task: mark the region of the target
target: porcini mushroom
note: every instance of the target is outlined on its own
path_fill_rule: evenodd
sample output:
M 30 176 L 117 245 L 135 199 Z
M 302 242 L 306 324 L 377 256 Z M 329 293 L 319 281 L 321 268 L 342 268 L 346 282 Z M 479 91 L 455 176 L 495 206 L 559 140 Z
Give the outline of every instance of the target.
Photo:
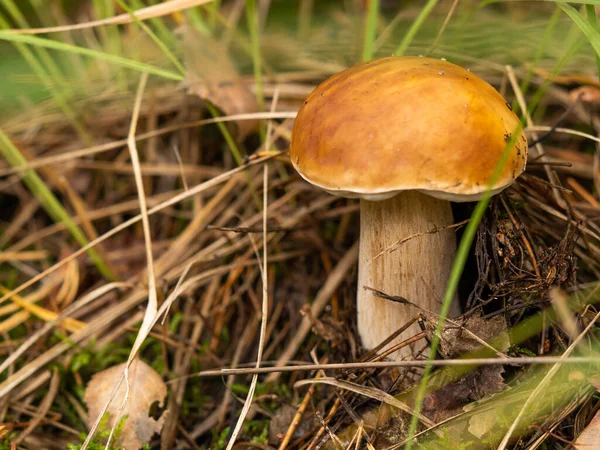
M 290 154 L 292 164 L 305 180 L 333 194 L 360 198 L 360 247 L 357 304 L 358 330 L 363 344 L 368 350 L 375 347 L 419 313 L 414 308 L 374 296 L 365 286 L 405 298 L 428 311 L 439 312 L 456 249 L 455 233 L 449 230 L 422 234 L 433 229 L 442 229 L 453 223 L 450 202 L 476 201 L 481 198 L 507 145 L 512 145 L 508 159 L 492 189 L 493 195 L 508 187 L 525 168 L 528 142 L 522 132 L 513 140 L 511 134 L 520 129 L 519 120 L 503 97 L 489 84 L 466 69 L 442 60 L 419 57 L 389 57 L 360 64 L 332 76 L 317 87 L 300 108 L 293 127 Z M 388 345 L 389 347 L 417 333 L 419 329 L 414 324 Z M 410 355 L 414 349 L 406 346 L 391 357 L 397 359 Z M 400 240 L 412 236 L 394 251 L 384 251 Z M 458 314 L 459 306 L 454 305 L 452 314 Z

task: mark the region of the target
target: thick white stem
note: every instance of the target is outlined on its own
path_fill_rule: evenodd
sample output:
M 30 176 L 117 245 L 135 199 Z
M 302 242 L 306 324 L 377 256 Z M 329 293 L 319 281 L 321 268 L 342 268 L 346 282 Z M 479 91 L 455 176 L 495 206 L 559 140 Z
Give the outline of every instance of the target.
M 420 235 L 409 239 L 392 252 L 387 251 L 377 258 L 378 254 L 398 241 L 433 229 L 445 227 L 453 223 L 450 203 L 415 191 L 407 191 L 387 200 L 381 201 L 360 200 L 361 220 L 357 306 L 358 314 L 358 330 L 364 346 L 368 349 L 374 348 L 409 321 L 418 315 L 418 309 L 374 296 L 364 285 L 392 295 L 401 296 L 429 311 L 439 313 L 456 248 L 455 231 L 451 229 Z M 423 340 L 390 355 L 390 359 L 401 359 L 409 357 L 425 345 Z M 388 348 L 420 332 L 419 326 L 415 323 L 398 337 L 384 348 Z M 449 316 L 458 315 L 459 305 L 454 301 Z

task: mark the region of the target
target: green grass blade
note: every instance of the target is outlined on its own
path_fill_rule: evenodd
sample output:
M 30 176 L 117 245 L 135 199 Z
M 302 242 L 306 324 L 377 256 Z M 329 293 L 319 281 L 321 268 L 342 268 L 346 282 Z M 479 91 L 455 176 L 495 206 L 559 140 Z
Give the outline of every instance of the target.
M 521 84 L 520 88 L 524 95 L 526 94 L 528 90 L 535 71 L 539 64 L 543 55 L 550 44 L 551 37 L 554 31 L 560 17 L 561 16 L 559 8 L 555 8 L 554 12 L 545 28 L 541 42 L 537 49 L 532 62 Z M 513 104 L 513 109 L 517 111 L 518 104 Z
M 379 0 L 370 0 L 369 6 L 365 28 L 363 46 L 362 61 L 368 61 L 372 59 L 374 50 L 374 43 L 376 34 L 377 20 L 379 12 Z
M 567 14 L 580 29 L 586 37 L 592 46 L 596 54 L 596 56 L 600 55 L 600 35 L 596 29 L 587 21 L 586 21 L 576 9 L 569 5 L 565 3 L 561 2 L 556 2 L 559 7 Z
M 117 0 L 117 2 L 132 18 L 135 22 L 144 32 L 148 34 L 153 41 L 161 50 L 165 55 L 173 64 L 180 73 L 184 76 L 186 72 L 185 69 L 181 63 L 176 57 L 169 49 L 167 45 L 154 33 L 150 27 L 143 22 L 139 20 L 135 14 L 133 9 L 128 6 L 123 0 Z
M 173 34 L 169 29 L 165 23 L 159 18 L 153 18 L 148 20 L 148 22 L 156 31 L 155 35 L 160 36 L 160 40 L 163 42 L 167 42 L 172 45 L 175 44 L 176 40 Z M 126 13 L 130 10 L 138 10 L 146 7 L 147 5 L 143 2 L 139 0 L 129 0 L 133 8 L 126 9 Z M 122 6 L 121 1 L 117 2 Z
M 523 2 L 523 0 L 483 0 L 479 5 L 480 7 L 484 7 L 488 5 L 497 3 L 516 2 Z M 569 3 L 580 4 L 596 5 L 600 6 L 600 0 L 569 0 Z M 560 1 L 554 0 L 537 0 L 537 2 L 546 2 L 560 3 Z M 535 3 L 535 0 L 531 2 L 531 3 Z
M 48 48 L 60 51 L 76 53 L 93 58 L 106 61 L 141 72 L 180 82 L 184 79 L 183 75 L 157 67 L 126 58 L 78 46 L 62 43 L 60 42 L 31 35 L 21 35 L 0 31 L 0 40 L 28 44 L 40 47 Z
M 194 28 L 203 36 L 211 36 L 214 31 L 210 27 L 210 26 L 205 19 L 202 14 L 202 9 L 198 8 L 194 8 L 188 11 L 188 16 L 187 14 L 188 19 Z
M 104 44 L 106 50 L 112 54 L 123 54 L 123 47 L 118 26 L 105 26 L 103 27 L 98 27 L 98 33 L 100 37 L 100 41 Z M 100 20 L 115 16 L 116 14 L 115 6 L 112 0 L 93 0 L 96 18 Z M 120 67 L 113 71 L 119 88 L 120 89 L 126 92 L 128 85 L 124 69 Z
M 42 0 L 28 0 L 40 24 L 45 27 L 50 27 L 59 23 L 63 25 L 69 22 L 64 8 L 55 7 L 49 9 L 46 1 Z M 73 80 L 77 79 L 78 84 L 73 84 L 73 86 L 79 86 L 86 81 L 87 69 L 81 56 L 73 54 L 67 54 L 65 58 L 61 61 L 57 61 L 58 65 L 66 75 L 68 81 L 67 86 L 63 85 L 61 89 L 70 89 Z M 55 38 L 64 42 L 74 43 L 73 33 L 70 31 L 61 31 Z M 53 62 L 57 58 L 52 58 Z M 45 51 L 43 48 L 38 50 Z
M 58 106 L 62 111 L 79 136 L 87 143 L 91 143 L 91 138 L 83 126 L 79 121 L 76 114 L 70 106 L 61 89 L 58 89 L 55 82 L 50 76 L 42 64 L 38 60 L 29 47 L 20 42 L 14 42 L 15 46 L 36 76 L 41 82 L 51 95 Z M 9 24 L 5 18 L 0 13 L 0 28 L 8 28 Z
M 216 124 L 224 138 L 230 150 L 235 161 L 238 166 L 243 164 L 243 159 L 241 154 L 236 144 L 235 140 L 229 131 L 225 123 L 223 122 L 218 122 Z M 220 116 L 219 112 L 215 106 L 211 103 L 208 100 L 205 105 L 212 117 L 216 118 Z
M 477 229 L 482 219 L 490 200 L 489 190 L 476 206 L 459 246 L 449 279 L 440 314 L 441 318 L 436 329 L 431 345 L 429 359 L 434 359 L 436 353 L 444 323 L 465 265 L 470 249 L 475 237 Z M 418 415 L 422 407 L 422 402 L 428 386 L 428 381 L 433 367 L 427 365 L 418 388 L 414 407 L 415 415 L 412 417 L 408 433 L 409 442 L 405 448 L 410 450 L 413 444 L 412 438 L 415 434 L 418 423 Z M 581 39 L 577 39 L 568 49 L 559 60 L 552 71 L 552 75 L 558 73 L 572 55 L 573 56 L 583 41 L 583 35 Z M 552 77 L 549 77 L 537 90 L 530 101 L 528 107 L 528 112 L 534 111 L 548 86 L 552 84 Z M 505 163 L 510 149 L 519 133 L 515 132 L 508 143 L 506 149 L 501 158 L 490 181 L 491 186 Z
M 257 99 L 260 111 L 264 111 L 264 97 L 262 83 L 262 71 L 260 47 L 259 31 L 258 14 L 255 0 L 246 0 L 246 16 L 248 28 L 250 36 L 253 65 L 257 94 Z
M 211 31 L 214 32 L 216 28 L 217 22 L 217 17 L 221 7 L 221 0 L 215 0 L 207 5 L 204 5 L 204 8 L 208 9 L 209 13 L 209 26 Z
M 554 76 L 558 75 L 570 58 L 576 54 L 586 41 L 585 36 L 579 36 L 579 38 L 574 40 L 562 57 L 558 61 L 549 76 L 539 87 L 531 97 L 528 103 L 528 110 L 530 114 L 535 111 L 545 93 L 549 87 L 553 84 Z
M 229 131 L 225 123 L 219 121 L 216 125 L 220 131 L 237 165 L 239 166 L 243 164 L 243 159 L 235 140 Z M 248 174 L 246 174 L 248 188 L 255 203 L 259 211 L 262 210 L 262 202 L 252 184 Z M 208 101 L 204 104 L 213 118 L 219 117 L 219 112 L 213 104 Z
M 259 31 L 259 18 L 255 0 L 246 0 L 246 14 L 247 24 L 250 36 L 251 44 L 251 50 L 253 65 L 253 70 L 256 88 L 256 95 L 259 111 L 264 111 L 264 97 L 262 77 L 262 65 L 260 44 Z M 260 132 L 263 143 L 266 139 L 266 133 L 264 124 L 264 120 L 261 120 Z
M 314 5 L 313 0 L 300 0 L 299 3 L 297 15 L 297 26 L 296 24 L 297 31 L 296 36 L 299 41 L 303 41 L 309 38 L 311 29 L 311 21 L 312 23 Z
M 58 82 L 64 83 L 65 80 L 64 75 L 59 68 L 50 54 L 44 48 L 37 48 L 36 52 L 40 60 L 45 66 L 52 77 Z M 29 24 L 13 0 L 1 0 L 1 3 L 18 26 L 22 28 L 30 28 Z M 64 88 L 69 89 L 68 84 Z
M 23 172 L 22 176 L 25 183 L 29 189 L 35 196 L 52 219 L 57 223 L 62 222 L 67 228 L 79 244 L 83 246 L 88 244 L 88 240 L 78 226 L 74 223 L 69 215 L 62 205 L 43 181 L 32 169 Z M 4 132 L 0 129 L 0 152 L 12 167 L 17 167 L 26 164 L 27 161 Z M 93 248 L 88 250 L 88 254 L 100 272 L 107 278 L 111 280 L 115 280 L 115 277 L 96 251 Z
M 597 31 L 598 29 L 595 7 L 592 5 L 587 4 L 585 8 L 587 13 L 589 23 L 592 28 Z M 597 52 L 595 55 L 598 76 L 600 77 L 600 54 L 599 56 Z
M 394 55 L 398 56 L 402 56 L 406 51 L 410 45 L 413 39 L 431 12 L 438 2 L 438 0 L 428 0 L 426 4 L 421 11 L 419 15 L 415 19 L 404 36 L 401 42 L 394 53 Z

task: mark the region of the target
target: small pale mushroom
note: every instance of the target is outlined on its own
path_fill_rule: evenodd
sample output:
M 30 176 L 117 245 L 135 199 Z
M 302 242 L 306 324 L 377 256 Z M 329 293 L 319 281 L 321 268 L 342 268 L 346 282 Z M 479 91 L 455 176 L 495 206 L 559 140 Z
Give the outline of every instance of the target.
M 453 221 L 450 202 L 470 202 L 480 199 L 507 145 L 512 144 L 509 157 L 491 191 L 495 195 L 510 185 L 526 169 L 527 141 L 522 131 L 514 140 L 511 135 L 519 130 L 519 120 L 503 97 L 489 84 L 468 70 L 443 60 L 418 57 L 389 57 L 360 64 L 332 76 L 314 90 L 301 107 L 294 124 L 290 152 L 291 163 L 305 180 L 335 195 L 360 199 L 361 228 L 357 302 L 358 329 L 364 348 L 373 349 L 419 313 L 415 308 L 377 297 L 365 286 L 407 299 L 425 310 L 439 313 L 456 248 L 455 233 L 449 230 L 423 234 L 428 231 L 448 227 Z M 385 347 L 389 348 L 421 331 L 415 323 Z M 412 356 L 419 347 L 407 346 L 391 355 L 392 360 Z M 393 251 L 384 251 L 400 240 L 418 234 Z M 459 314 L 459 305 L 454 301 L 451 315 Z

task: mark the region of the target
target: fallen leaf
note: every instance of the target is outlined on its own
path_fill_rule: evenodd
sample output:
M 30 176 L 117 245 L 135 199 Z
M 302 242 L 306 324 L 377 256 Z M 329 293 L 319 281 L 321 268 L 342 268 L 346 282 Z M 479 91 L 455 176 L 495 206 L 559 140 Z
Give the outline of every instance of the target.
M 164 411 L 158 421 L 148 415 L 152 405 L 157 401 L 159 407 L 163 406 L 167 391 L 166 385 L 159 374 L 144 362 L 136 359 L 131 365 L 129 371 L 129 397 L 125 408 L 122 417 L 127 416 L 121 433 L 116 444 L 124 447 L 129 450 L 139 449 L 144 443 L 148 443 L 154 434 L 160 432 L 168 411 Z M 122 375 L 127 364 L 123 363 L 105 370 L 94 375 L 88 384 L 85 391 L 84 400 L 88 408 L 88 427 L 93 425 Z M 123 382 L 117 392 L 107 411 L 109 418 L 107 426 L 112 427 L 119 414 L 119 410 L 125 398 L 126 390 L 125 382 Z
M 593 419 L 591 421 L 577 438 L 573 446 L 577 450 L 594 450 L 599 448 L 600 438 L 600 412 L 597 412 Z M 600 376 L 595 373 L 588 376 L 588 382 L 600 393 Z M 569 379 L 575 376 L 573 373 L 569 374 Z
M 445 356 L 450 357 L 454 357 L 465 353 L 475 351 L 483 345 L 475 337 L 475 336 L 481 340 L 492 344 L 497 351 L 502 352 L 506 352 L 510 345 L 510 341 L 507 332 L 506 322 L 502 316 L 498 315 L 488 320 L 475 316 L 471 317 L 463 324 L 457 318 L 457 322 L 463 325 L 463 329 L 457 326 L 450 324 L 446 324 L 443 335 L 442 346 Z
M 600 105 L 600 91 L 597 87 L 591 86 L 583 86 L 578 88 L 574 89 L 569 92 L 569 97 L 572 102 L 576 102 L 578 98 L 582 103 L 593 105 Z
M 576 450 L 593 450 L 598 448 L 600 441 L 600 413 L 599 411 L 592 420 L 578 437 L 573 445 Z
M 429 418 L 435 423 L 443 421 L 461 412 L 463 406 L 471 402 L 476 399 L 474 388 L 477 372 L 469 372 L 464 378 L 446 385 L 437 390 L 426 395 L 423 400 L 423 414 Z
M 256 97 L 251 91 L 248 85 L 242 81 L 225 45 L 211 36 L 205 36 L 188 27 L 184 33 L 184 50 L 187 74 L 185 83 L 188 94 L 195 95 L 201 99 L 209 101 L 227 115 L 258 112 L 258 106 Z M 237 137 L 240 141 L 258 128 L 258 120 L 240 120 L 236 122 L 237 128 Z
M 500 391 L 505 387 L 503 376 L 504 368 L 499 365 L 489 365 L 480 367 L 464 375 L 459 379 L 427 395 L 424 400 L 423 413 L 435 422 L 439 422 L 460 413 L 465 405 Z M 481 348 L 483 341 L 494 347 L 497 352 L 506 352 L 510 345 L 510 341 L 507 332 L 506 322 L 502 316 L 496 316 L 492 319 L 486 320 L 480 317 L 473 316 L 463 321 L 459 318 L 454 320 L 458 325 L 447 322 L 442 333 L 439 350 L 440 354 L 445 358 L 454 358 Z M 432 340 L 437 323 L 433 318 L 426 316 L 425 327 L 429 339 Z

